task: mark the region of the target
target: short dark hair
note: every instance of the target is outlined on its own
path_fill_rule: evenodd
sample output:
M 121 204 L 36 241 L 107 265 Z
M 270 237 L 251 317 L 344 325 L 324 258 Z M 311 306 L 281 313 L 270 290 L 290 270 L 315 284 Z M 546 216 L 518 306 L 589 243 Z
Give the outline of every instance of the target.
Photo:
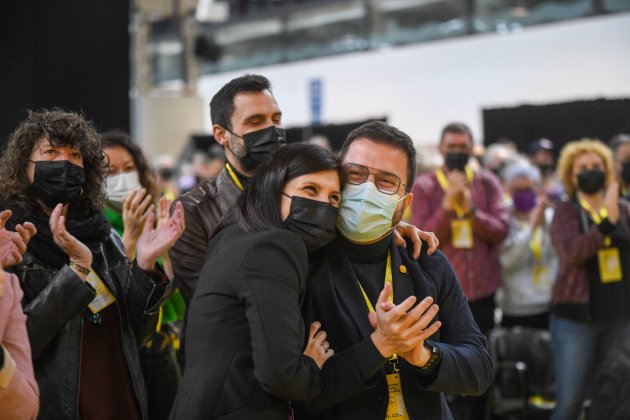
M 107 167 L 99 136 L 92 123 L 80 114 L 56 108 L 51 110 L 28 111 L 28 115 L 11 134 L 0 159 L 0 201 L 12 201 L 27 211 L 39 207 L 31 184 L 26 175 L 26 169 L 32 152 L 42 138 L 49 140 L 54 145 L 77 147 L 81 150 L 85 179 L 80 196 L 74 200 L 69 208 L 69 218 L 77 219 L 87 215 L 95 209 L 101 209 L 105 199 L 103 182 L 107 172 Z
M 613 152 L 614 153 L 616 153 L 617 149 L 624 144 L 630 144 L 630 134 L 622 133 L 614 136 L 610 139 L 609 146 Z
M 153 200 L 158 200 L 160 193 L 156 178 L 144 154 L 139 146 L 133 142 L 129 134 L 121 130 L 112 130 L 101 134 L 102 145 L 104 149 L 115 147 L 122 147 L 130 153 L 137 169 L 141 186 L 145 188 L 149 194 L 153 197 Z M 107 162 L 109 165 L 109 158 Z
M 285 146 L 276 151 L 269 160 L 262 164 L 257 170 L 256 174 L 245 187 L 238 200 L 235 217 L 238 224 L 247 232 L 251 232 L 283 227 L 280 212 L 280 205 L 281 195 L 286 184 L 293 179 L 306 174 L 329 170 L 335 170 L 339 174 L 341 187 L 343 180 L 339 160 L 330 152 L 325 149 L 315 145 L 303 143 L 294 143 Z
M 267 78 L 261 75 L 253 74 L 248 74 L 232 80 L 223 86 L 212 98 L 210 104 L 210 113 L 212 124 L 217 124 L 228 129 L 232 129 L 231 118 L 235 108 L 234 103 L 234 98 L 238 93 L 245 92 L 260 92 L 266 90 L 271 91 L 271 84 Z
M 381 121 L 371 121 L 360 126 L 349 133 L 341 148 L 340 155 L 340 161 L 343 162 L 346 156 L 350 146 L 357 138 L 365 138 L 376 143 L 388 145 L 392 147 L 403 151 L 407 155 L 408 161 L 407 169 L 406 192 L 410 191 L 414 183 L 416 171 L 416 151 L 413 142 L 409 136 L 395 127 Z
M 440 144 L 442 144 L 445 136 L 447 133 L 462 134 L 467 134 L 472 144 L 474 141 L 472 133 L 470 129 L 466 124 L 459 122 L 453 122 L 446 125 L 442 130 L 440 137 Z

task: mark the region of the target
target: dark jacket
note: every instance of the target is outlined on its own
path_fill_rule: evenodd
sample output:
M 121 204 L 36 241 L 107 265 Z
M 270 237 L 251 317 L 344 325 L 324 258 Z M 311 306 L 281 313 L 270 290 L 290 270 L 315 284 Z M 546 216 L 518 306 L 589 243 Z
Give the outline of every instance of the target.
M 399 303 L 411 295 L 418 296 L 418 301 L 430 295 L 439 306 L 438 319 L 443 323 L 439 331 L 431 337 L 441 351 L 442 357 L 437 367 L 424 371 L 399 358 L 398 366 L 400 371 L 404 400 L 410 419 L 451 419 L 452 415 L 447 406 L 443 393 L 478 395 L 483 393 L 491 383 L 492 363 L 486 348 L 486 340 L 475 324 L 457 278 L 449 262 L 439 250 L 429 257 L 424 246 L 417 263 L 410 255 L 413 246 L 409 243 L 406 250 L 395 246 L 392 240 L 390 251 L 395 303 Z M 373 329 L 368 320 L 366 304 L 350 261 L 345 254 L 342 240 L 338 238 L 318 256 L 309 273 L 307 294 L 304 306 L 304 319 L 308 323 L 317 319 L 321 322 L 332 348 L 338 353 L 358 343 L 368 341 Z M 318 398 L 305 405 L 299 405 L 295 417 L 302 420 L 311 419 L 344 419 L 381 420 L 385 418 L 388 402 L 388 389 L 384 367 L 373 378 L 371 388 L 350 397 L 326 391 Z
M 24 294 L 23 306 L 27 319 L 27 327 L 32 350 L 36 378 L 40 389 L 40 419 L 78 419 L 78 402 L 83 324 L 85 320 L 83 313 L 97 293 L 87 282 L 83 282 L 66 264 L 57 271 L 27 251 L 22 262 L 12 269 L 20 279 Z M 135 264 L 130 264 L 125 257 L 121 240 L 112 229 L 107 240 L 100 244 L 100 252 L 94 254 L 92 267 L 116 297 L 117 309 L 120 317 L 121 339 L 131 381 L 143 418 L 147 418 L 146 408 L 147 404 L 146 392 L 138 357 L 138 347 L 154 325 L 160 302 L 165 293 L 165 288 Z M 164 281 L 166 277 L 158 273 L 150 273 L 159 281 Z
M 218 176 L 203 182 L 181 196 L 176 200 L 182 203 L 184 210 L 186 229 L 176 243 L 169 251 L 174 273 L 174 287 L 178 287 L 187 304 L 190 303 L 202 268 L 205 262 L 206 251 L 208 247 L 208 243 L 215 228 L 224 215 L 233 208 L 241 192 L 231 179 L 225 167 Z
M 287 420 L 289 411 L 289 400 L 304 400 L 314 398 L 327 389 L 344 395 L 350 387 L 368 389 L 360 378 L 362 370 L 375 372 L 383 362 L 382 356 L 353 348 L 344 354 L 329 359 L 321 372 L 313 360 L 302 354 L 307 334 L 300 310 L 308 268 L 306 247 L 301 239 L 292 232 L 280 228 L 247 234 L 234 224 L 224 230 L 210 242 L 207 262 L 203 268 L 195 294 L 190 306 L 186 334 L 186 367 L 170 419 L 270 419 Z

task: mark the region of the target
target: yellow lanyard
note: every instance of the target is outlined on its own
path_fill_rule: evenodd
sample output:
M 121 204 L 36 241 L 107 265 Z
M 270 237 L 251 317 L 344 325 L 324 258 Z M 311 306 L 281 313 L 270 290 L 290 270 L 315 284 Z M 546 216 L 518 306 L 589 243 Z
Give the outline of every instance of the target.
M 388 257 L 387 257 L 385 277 L 384 284 L 388 283 L 392 284 L 392 292 L 389 298 L 389 302 L 393 303 L 393 284 L 391 266 L 391 254 L 392 253 L 388 252 Z M 359 280 L 358 284 L 360 289 L 362 293 L 367 306 L 369 312 L 374 312 L 375 310 L 373 306 Z M 389 360 L 397 360 L 397 355 L 395 353 Z
M 243 190 L 243 186 L 241 182 L 229 163 L 226 162 L 225 166 L 232 180 L 239 190 Z
M 445 191 L 448 189 L 448 182 L 444 173 L 442 169 L 438 168 L 436 171 L 436 177 L 442 189 Z M 457 203 L 453 203 L 453 208 L 459 218 L 465 217 L 465 213 L 461 206 Z M 474 172 L 469 166 L 465 166 L 465 171 L 468 182 L 472 182 L 474 177 Z
M 590 215 L 595 224 L 600 224 L 608 215 L 608 210 L 603 206 L 597 213 L 586 200 L 580 198 L 579 201 L 580 204 Z M 605 243 L 608 247 L 611 242 L 610 236 L 605 236 Z
M 533 233 L 532 239 L 529 244 L 530 249 L 534 258 L 535 264 L 539 264 L 542 258 L 542 230 L 540 226 L 537 226 Z

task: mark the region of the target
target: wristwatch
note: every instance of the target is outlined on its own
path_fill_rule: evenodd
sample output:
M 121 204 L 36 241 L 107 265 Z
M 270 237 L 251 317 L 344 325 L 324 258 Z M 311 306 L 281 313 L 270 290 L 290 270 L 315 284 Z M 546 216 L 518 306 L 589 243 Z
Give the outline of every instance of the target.
M 424 340 L 424 346 L 431 351 L 431 356 L 424 366 L 419 369 L 423 370 L 427 370 L 437 363 L 441 358 L 441 352 L 439 348 L 435 343 L 429 340 Z

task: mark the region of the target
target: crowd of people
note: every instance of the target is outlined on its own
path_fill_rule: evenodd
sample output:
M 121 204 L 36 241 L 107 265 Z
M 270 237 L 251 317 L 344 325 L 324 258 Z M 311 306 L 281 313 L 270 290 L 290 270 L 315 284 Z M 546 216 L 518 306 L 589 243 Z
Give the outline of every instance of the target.
M 97 133 L 93 125 L 78 113 L 56 109 L 30 112 L 9 138 L 0 158 L 0 389 L 0 419 L 430 419 L 483 419 L 490 408 L 485 394 L 493 380 L 494 365 L 485 338 L 496 327 L 550 330 L 556 381 L 554 419 L 578 419 L 590 400 L 589 418 L 627 418 L 630 409 L 620 402 L 630 395 L 630 367 L 623 358 L 630 339 L 630 135 L 618 135 L 607 145 L 591 138 L 568 142 L 558 154 L 550 140 L 536 139 L 523 155 L 510 142 L 496 143 L 478 160 L 471 131 L 464 123 L 447 124 L 436 143 L 444 163 L 418 174 L 416 153 L 411 136 L 384 122 L 365 123 L 348 134 L 338 155 L 314 142 L 286 144 L 281 109 L 265 76 L 245 75 L 230 81 L 214 95 L 210 104 L 213 136 L 221 149 L 196 158 L 178 184 L 171 165 L 151 164 L 141 149 L 123 131 Z

